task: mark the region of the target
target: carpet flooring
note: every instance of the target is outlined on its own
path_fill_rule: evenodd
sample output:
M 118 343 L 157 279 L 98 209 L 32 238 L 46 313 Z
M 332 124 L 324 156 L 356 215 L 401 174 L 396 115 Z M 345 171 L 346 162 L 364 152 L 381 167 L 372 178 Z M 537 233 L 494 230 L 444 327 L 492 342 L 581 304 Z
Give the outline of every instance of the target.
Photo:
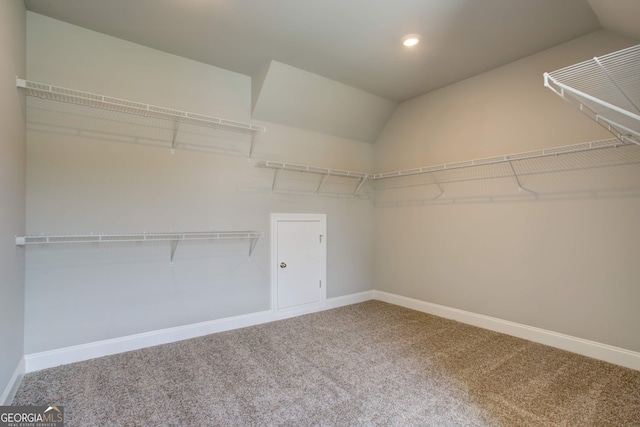
M 13 405 L 63 405 L 67 426 L 480 426 L 640 426 L 640 372 L 483 329 L 377 301 L 368 302 L 256 326 L 67 365 L 27 374 L 23 379 Z

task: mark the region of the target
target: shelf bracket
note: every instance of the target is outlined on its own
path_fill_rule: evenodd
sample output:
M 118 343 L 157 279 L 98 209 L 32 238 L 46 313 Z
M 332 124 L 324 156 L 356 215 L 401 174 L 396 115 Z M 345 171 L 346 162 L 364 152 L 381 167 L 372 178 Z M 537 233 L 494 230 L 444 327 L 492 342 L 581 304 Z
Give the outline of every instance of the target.
M 250 260 L 254 249 L 257 244 L 259 237 L 260 236 L 257 236 L 250 239 L 250 245 L 249 250 L 248 257 Z
M 180 240 L 176 240 L 172 241 L 172 247 L 171 251 L 170 266 L 173 267 L 174 265 L 174 257 L 179 241 Z
M 435 196 L 432 200 L 435 200 L 439 198 L 444 195 L 444 191 L 441 185 L 435 177 L 432 172 L 429 172 L 429 174 L 437 186 L 440 192 L 439 194 Z
M 514 177 L 518 186 L 518 189 L 520 192 L 524 190 L 532 194 L 537 197 L 538 195 L 537 193 L 523 186 L 522 185 L 520 180 L 514 168 L 511 160 L 509 160 L 508 163 L 509 164 L 512 171 Z
M 251 133 L 251 138 L 250 142 L 249 153 L 248 157 L 249 161 L 252 159 L 252 154 L 253 154 L 255 139 L 256 133 L 257 132 L 253 131 Z
M 595 115 L 595 121 L 614 135 L 620 142 L 624 143 L 629 142 L 634 144 L 640 146 L 640 134 L 614 121 L 594 113 Z
M 171 154 L 175 154 L 177 135 L 179 130 L 180 124 L 180 120 L 176 120 L 173 134 L 173 138 L 171 150 Z
M 329 178 L 330 174 L 331 173 L 327 173 L 321 181 L 317 188 L 315 192 L 315 195 L 318 195 L 322 187 L 325 183 L 328 178 Z
M 355 197 L 356 194 L 360 189 L 368 177 L 364 176 L 361 178 L 360 179 L 356 188 L 352 194 L 352 197 Z
M 280 169 L 274 169 L 274 174 L 271 191 L 273 193 L 275 190 L 276 183 L 277 181 L 278 173 Z

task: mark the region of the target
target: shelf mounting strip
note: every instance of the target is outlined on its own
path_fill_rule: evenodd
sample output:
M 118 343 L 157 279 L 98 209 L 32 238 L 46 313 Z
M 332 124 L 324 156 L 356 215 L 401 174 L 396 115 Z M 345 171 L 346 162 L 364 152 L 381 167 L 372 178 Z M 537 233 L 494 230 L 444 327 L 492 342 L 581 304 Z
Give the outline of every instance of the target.
M 263 237 L 265 233 L 254 231 L 202 231 L 197 232 L 132 233 L 122 234 L 88 234 L 66 235 L 29 235 L 16 237 L 15 242 L 16 246 L 32 245 L 53 244 L 92 243 L 144 242 L 168 241 L 172 242 L 170 264 L 173 267 L 174 256 L 179 242 L 193 240 L 228 240 L 249 239 L 249 250 L 248 255 L 250 259 L 259 238 Z
M 255 132 L 266 132 L 266 127 L 232 120 L 181 111 L 169 108 L 156 106 L 82 91 L 16 78 L 16 84 L 18 88 L 24 89 L 26 95 L 43 99 L 84 106 L 135 115 L 166 120 L 174 123 L 172 147 L 172 153 L 176 147 L 176 139 L 180 124 L 187 124 L 243 133 L 251 135 L 251 143 L 249 157 L 252 155 L 255 136 Z
M 598 57 L 549 73 L 544 73 L 544 85 L 573 106 L 612 133 L 619 140 L 640 145 L 640 44 L 629 48 Z

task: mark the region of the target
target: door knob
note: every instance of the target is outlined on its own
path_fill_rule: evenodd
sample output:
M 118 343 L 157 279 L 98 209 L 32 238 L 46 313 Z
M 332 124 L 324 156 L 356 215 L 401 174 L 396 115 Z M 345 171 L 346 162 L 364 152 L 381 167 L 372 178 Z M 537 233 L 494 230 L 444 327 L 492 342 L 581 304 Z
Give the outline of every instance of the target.
M 285 262 L 281 262 L 280 264 L 280 268 L 286 268 L 287 264 Z

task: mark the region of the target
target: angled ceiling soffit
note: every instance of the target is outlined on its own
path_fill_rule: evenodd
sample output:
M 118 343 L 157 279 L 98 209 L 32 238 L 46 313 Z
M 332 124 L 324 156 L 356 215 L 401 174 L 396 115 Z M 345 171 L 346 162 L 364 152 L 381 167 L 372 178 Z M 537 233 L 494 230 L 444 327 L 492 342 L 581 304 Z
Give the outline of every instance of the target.
M 254 119 L 268 121 L 298 128 L 366 142 L 374 142 L 397 106 L 396 102 L 294 67 L 272 60 L 252 76 L 252 115 Z

